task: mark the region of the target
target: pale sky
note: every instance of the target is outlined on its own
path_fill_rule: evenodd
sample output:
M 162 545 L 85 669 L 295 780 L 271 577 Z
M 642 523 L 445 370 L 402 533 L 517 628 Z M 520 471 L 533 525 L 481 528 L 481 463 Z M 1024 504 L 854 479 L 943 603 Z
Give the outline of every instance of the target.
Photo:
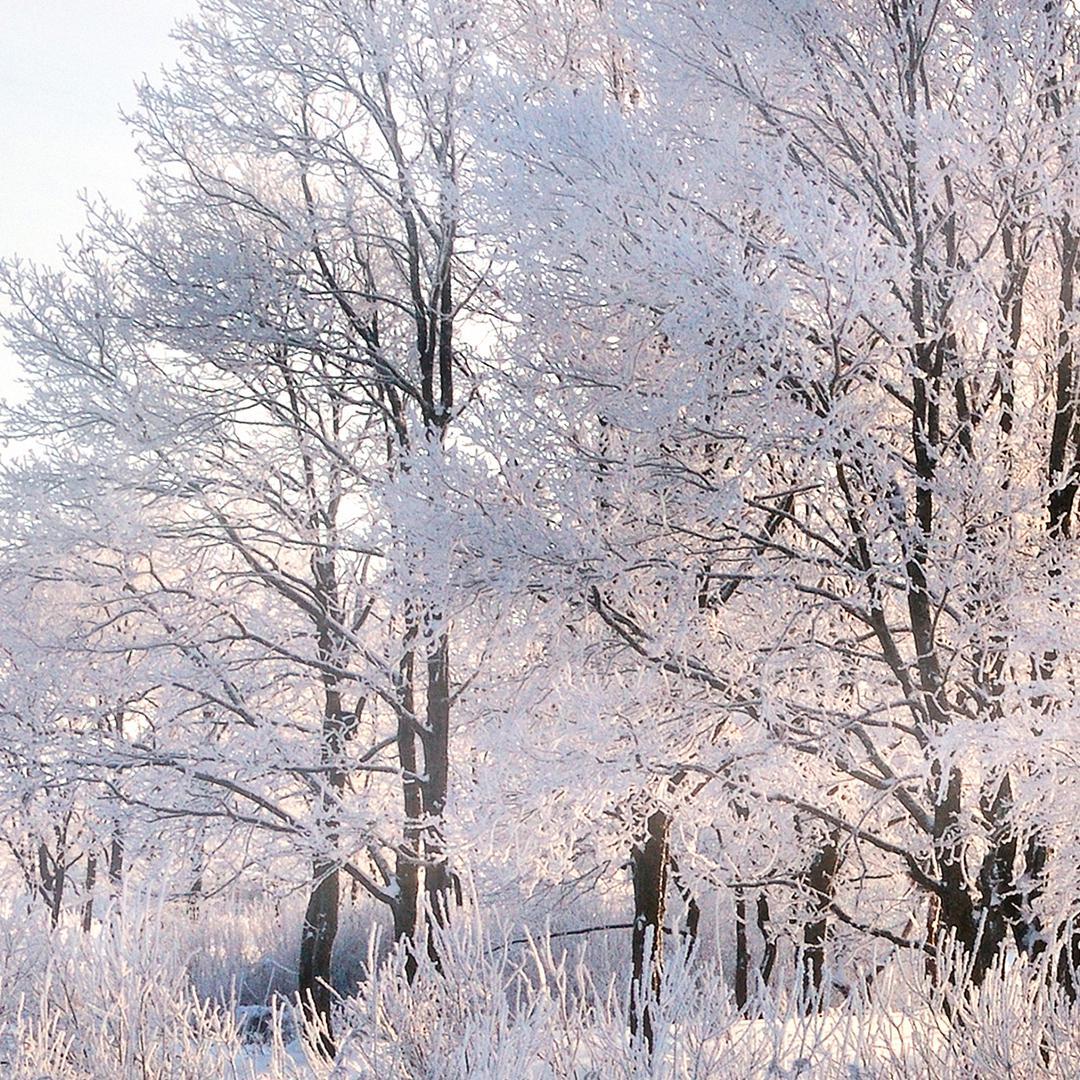
M 119 118 L 120 107 L 130 109 L 135 102 L 133 85 L 144 73 L 152 75 L 177 56 L 177 47 L 168 34 L 177 20 L 194 12 L 198 0 L 0 0 L 0 254 L 49 261 L 55 254 L 60 236 L 73 237 L 82 222 L 78 191 L 102 192 L 118 205 L 134 210 L 133 179 L 138 169 L 131 136 Z M 0 395 L 11 385 L 11 359 L 0 344 Z

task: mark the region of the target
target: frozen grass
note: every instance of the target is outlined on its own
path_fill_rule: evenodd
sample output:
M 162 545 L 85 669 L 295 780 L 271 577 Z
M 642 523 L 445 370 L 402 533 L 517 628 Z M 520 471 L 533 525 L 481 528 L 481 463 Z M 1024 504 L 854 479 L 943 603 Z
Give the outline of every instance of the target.
M 132 905 L 85 935 L 71 926 L 48 932 L 36 918 L 9 914 L 0 923 L 0 1046 L 0 1074 L 13 1080 L 81 1080 L 233 1077 L 240 1080 L 256 1075 L 256 1065 L 264 1065 L 264 1075 L 279 1078 L 319 1075 L 295 1050 L 273 1037 L 257 1056 L 242 1044 L 234 1013 L 225 996 L 236 974 L 225 972 L 217 997 L 201 996 L 191 973 L 205 962 L 198 926 L 183 915 L 152 904 Z
M 294 931 L 291 914 L 242 906 L 207 908 L 198 920 L 181 910 L 142 901 L 114 914 L 88 935 L 67 927 L 50 933 L 38 919 L 17 913 L 0 918 L 0 1075 L 18 1080 L 172 1080 L 323 1078 L 387 1080 L 639 1080 L 666 1078 L 873 1080 L 1074 1077 L 1080 1074 L 1080 1026 L 1074 1013 L 1047 1000 L 1029 971 L 1019 964 L 993 976 L 979 994 L 949 1002 L 929 987 L 915 958 L 897 961 L 880 979 L 870 1000 L 851 999 L 811 1017 L 800 1016 L 788 995 L 762 1000 L 760 1019 L 747 1020 L 735 1014 L 721 971 L 711 958 L 672 967 L 657 1016 L 658 1044 L 652 1063 L 626 1039 L 625 988 L 609 975 L 606 955 L 597 968 L 587 947 L 565 952 L 544 936 L 513 946 L 464 915 L 443 943 L 445 977 L 424 961 L 416 984 L 408 986 L 399 959 L 384 947 L 377 924 L 357 917 L 343 941 L 347 969 L 370 973 L 341 1004 L 338 1022 L 340 1057 L 333 1067 L 281 1038 L 292 1020 L 284 965 L 292 960 L 283 935 Z M 236 1009 L 242 998 L 271 1000 L 277 1020 L 266 1043 L 245 1044 Z

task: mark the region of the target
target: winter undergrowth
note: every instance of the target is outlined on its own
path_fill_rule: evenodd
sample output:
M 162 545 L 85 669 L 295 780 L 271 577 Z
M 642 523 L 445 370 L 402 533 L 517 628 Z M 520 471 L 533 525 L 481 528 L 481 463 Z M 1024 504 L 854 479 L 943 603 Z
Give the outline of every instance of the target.
M 626 992 L 602 961 L 594 965 L 588 944 L 569 949 L 545 933 L 512 937 L 465 913 L 440 942 L 441 974 L 424 950 L 414 982 L 406 980 L 402 955 L 388 948 L 378 924 L 350 927 L 345 967 L 361 980 L 340 996 L 335 1027 L 339 1049 L 336 1062 L 322 1061 L 296 1033 L 301 1022 L 283 974 L 282 933 L 292 914 L 238 906 L 199 914 L 143 899 L 130 900 L 85 934 L 74 924 L 53 930 L 25 910 L 8 911 L 0 921 L 0 1071 L 13 1080 L 202 1080 L 206 1078 L 368 1080 L 658 1080 L 668 1078 L 868 1080 L 1075 1077 L 1080 1069 L 1080 1046 L 1075 1015 L 1042 992 L 1029 969 L 1017 963 L 995 972 L 977 993 L 931 988 L 917 958 L 899 957 L 879 976 L 870 993 L 854 992 L 812 1015 L 800 1015 L 795 994 L 772 994 L 753 1003 L 750 1019 L 736 1012 L 720 960 L 705 954 L 686 963 L 672 956 L 661 1001 L 655 1009 L 656 1042 L 652 1057 L 627 1037 Z M 254 1033 L 244 1024 L 260 1003 L 266 1006 L 267 1030 Z

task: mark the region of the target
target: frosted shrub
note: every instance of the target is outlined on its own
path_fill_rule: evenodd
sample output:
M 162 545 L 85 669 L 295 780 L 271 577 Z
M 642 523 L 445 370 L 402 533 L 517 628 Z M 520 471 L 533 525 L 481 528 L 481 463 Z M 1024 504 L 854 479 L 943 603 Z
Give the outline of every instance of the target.
M 279 1078 L 319 1075 L 299 1050 L 283 1046 L 280 1009 L 266 1046 L 254 1051 L 241 1042 L 233 1009 L 197 995 L 187 967 L 198 947 L 196 926 L 181 932 L 186 921 L 150 903 L 117 912 L 91 935 L 66 927 L 50 933 L 35 921 L 11 915 L 2 922 L 0 968 L 5 976 L 4 1008 L 0 1014 L 0 1053 L 5 1077 L 32 1080 L 136 1080 L 200 1080 L 217 1076 L 254 1077 L 256 1066 L 264 1070 L 258 1075 Z M 222 972 L 222 990 L 236 974 Z M 27 961 L 31 956 L 41 964 L 35 970 Z
M 995 969 L 976 992 L 957 975 L 932 988 L 919 955 L 897 956 L 874 984 L 872 995 L 854 992 L 818 1014 L 801 1015 L 796 995 L 783 988 L 754 1000 L 752 1021 L 735 1011 L 724 969 L 708 952 L 686 961 L 672 949 L 660 1001 L 653 1010 L 656 1045 L 652 1060 L 627 1037 L 627 987 L 607 973 L 604 948 L 595 963 L 586 943 L 565 951 L 561 938 L 495 929 L 474 907 L 440 936 L 441 973 L 420 943 L 417 977 L 409 984 L 401 952 L 390 949 L 373 924 L 349 961 L 370 975 L 336 1003 L 336 1027 L 340 1049 L 336 1063 L 323 1062 L 292 1037 L 297 1018 L 288 997 L 273 997 L 257 1040 L 250 1030 L 251 1009 L 229 996 L 244 975 L 281 949 L 269 911 L 248 906 L 241 926 L 239 909 L 208 909 L 197 922 L 186 911 L 135 898 L 88 934 L 16 913 L 0 920 L 0 974 L 4 989 L 0 1020 L 0 1074 L 13 1080 L 195 1080 L 320 1080 L 828 1080 L 873 1080 L 1074 1077 L 1080 1072 L 1080 1047 L 1073 1013 L 1042 990 L 1042 973 L 1019 961 Z

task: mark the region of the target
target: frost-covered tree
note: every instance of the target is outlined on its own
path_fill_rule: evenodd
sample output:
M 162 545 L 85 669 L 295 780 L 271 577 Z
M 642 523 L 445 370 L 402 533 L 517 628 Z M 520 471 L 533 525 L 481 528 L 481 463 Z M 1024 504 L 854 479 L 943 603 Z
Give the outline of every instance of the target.
M 897 950 L 926 955 L 929 976 L 981 985 L 1015 951 L 1048 987 L 1076 997 L 1077 933 L 1075 550 L 1080 454 L 1076 339 L 1076 14 L 1055 2 L 770 3 L 210 0 L 179 32 L 185 58 L 142 94 L 132 121 L 146 168 L 143 212 L 132 220 L 98 204 L 60 271 L 4 264 L 5 328 L 30 377 L 30 396 L 3 417 L 26 455 L 4 471 L 2 699 L 10 772 L 1 796 L 28 809 L 7 839 L 59 919 L 63 878 L 83 859 L 82 901 L 119 833 L 167 823 L 196 856 L 208 836 L 252 843 L 248 873 L 304 881 L 298 986 L 323 1051 L 334 1052 L 330 966 L 344 881 L 392 920 L 406 982 L 444 965 L 455 903 L 513 923 L 565 918 L 573 935 L 629 930 L 623 977 L 633 1052 L 658 1052 L 668 981 L 728 950 L 736 1009 L 756 1019 L 769 992 L 805 1011 L 864 994 Z M 570 913 L 591 907 L 627 913 L 575 926 Z M 201 890 L 202 868 L 179 876 Z
M 457 321 L 486 287 L 469 197 L 474 86 L 487 74 L 479 7 L 456 2 L 415 5 L 307 2 L 251 4 L 223 0 L 178 30 L 185 59 L 156 86 L 144 86 L 132 122 L 147 169 L 143 215 L 134 222 L 99 206 L 62 276 L 14 263 L 5 268 L 12 338 L 36 389 L 11 423 L 51 447 L 56 501 L 130 500 L 153 543 L 99 576 L 108 620 L 128 619 L 140 648 L 170 651 L 180 668 L 168 676 L 176 698 L 169 736 L 140 744 L 148 762 L 227 792 L 244 817 L 296 840 L 312 862 L 311 894 L 301 948 L 300 988 L 321 1023 L 329 1025 L 329 969 L 342 871 L 392 911 L 397 937 L 413 938 L 422 905 L 443 921 L 453 883 L 443 821 L 449 786 L 453 600 L 448 590 L 456 527 L 447 511 L 448 433 L 472 391 Z M 381 774 L 397 779 L 399 837 L 389 835 L 385 789 L 375 803 L 357 791 Z
M 548 461 L 535 490 L 551 501 L 545 517 L 567 549 L 532 547 L 537 561 L 574 563 L 565 583 L 629 657 L 709 696 L 711 724 L 687 727 L 643 765 L 659 790 L 687 776 L 727 789 L 732 805 L 786 805 L 799 823 L 777 886 L 802 888 L 810 904 L 892 941 L 936 952 L 959 944 L 978 983 L 1011 937 L 1031 956 L 1060 939 L 1076 899 L 1042 893 L 1054 833 L 1071 850 L 1071 828 L 1046 797 L 1070 788 L 1053 769 L 1045 715 L 1067 745 L 1076 708 L 1068 655 L 1054 653 L 1053 674 L 1039 663 L 1044 633 L 1059 641 L 1071 613 L 1060 505 L 1069 501 L 1076 450 L 1070 250 L 1072 23 L 1067 11 L 1043 4 L 967 7 L 910 3 L 875 9 L 826 4 L 724 11 L 690 4 L 624 5 L 637 92 L 629 102 L 575 93 L 531 103 L 504 134 L 520 204 L 516 341 L 536 360 L 522 396 L 531 447 Z M 897 896 L 866 899 L 854 918 L 835 894 L 839 847 L 910 882 Z M 821 988 L 823 930 L 815 917 L 804 940 L 810 981 Z M 639 828 L 640 845 L 664 849 L 663 828 Z M 653 894 L 663 896 L 664 858 L 655 858 Z

